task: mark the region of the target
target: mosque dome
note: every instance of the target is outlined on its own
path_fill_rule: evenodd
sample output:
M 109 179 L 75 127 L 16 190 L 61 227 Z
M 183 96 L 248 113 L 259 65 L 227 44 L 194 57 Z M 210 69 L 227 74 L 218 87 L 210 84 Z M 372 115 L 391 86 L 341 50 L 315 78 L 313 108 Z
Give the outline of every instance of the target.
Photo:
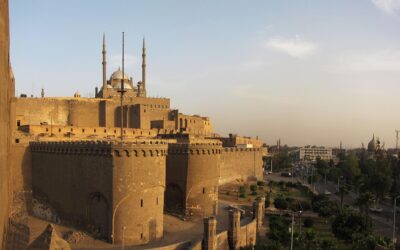
M 119 67 L 118 70 L 112 73 L 111 78 L 115 80 L 122 80 L 120 79 L 124 78 L 124 80 L 129 80 L 129 78 L 124 72 L 124 75 Z
M 368 151 L 373 152 L 375 152 L 377 147 L 376 141 L 373 135 L 373 138 L 371 140 L 368 144 Z

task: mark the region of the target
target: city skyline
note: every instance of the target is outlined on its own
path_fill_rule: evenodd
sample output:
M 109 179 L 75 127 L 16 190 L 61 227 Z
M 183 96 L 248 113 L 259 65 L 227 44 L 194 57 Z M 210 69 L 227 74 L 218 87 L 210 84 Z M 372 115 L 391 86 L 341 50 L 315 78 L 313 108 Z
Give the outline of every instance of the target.
M 358 147 L 369 142 L 374 132 L 389 147 L 395 146 L 395 133 L 400 120 L 393 108 L 400 104 L 398 98 L 400 70 L 400 35 L 397 31 L 400 23 L 399 11 L 400 2 L 391 0 L 367 0 L 358 2 L 338 1 L 334 4 L 315 1 L 257 2 L 247 5 L 240 1 L 224 2 L 182 3 L 178 1 L 148 3 L 144 1 L 130 2 L 87 1 L 78 5 L 73 1 L 66 3 L 14 1 L 10 3 L 11 33 L 11 61 L 16 79 L 17 94 L 25 93 L 40 96 L 40 89 L 44 87 L 46 96 L 71 96 L 78 90 L 83 96 L 94 95 L 94 87 L 101 87 L 101 46 L 103 33 L 107 34 L 108 75 L 119 67 L 121 52 L 121 32 L 126 31 L 126 71 L 136 82 L 141 79 L 140 68 L 141 38 L 146 36 L 148 59 L 148 96 L 162 96 L 171 98 L 173 107 L 183 107 L 182 112 L 209 115 L 213 121 L 214 130 L 226 134 L 232 131 L 251 136 L 258 136 L 268 144 L 274 144 L 279 137 L 284 145 L 315 145 L 338 146 L 342 140 L 344 147 Z M 197 95 L 187 95 L 189 90 Z

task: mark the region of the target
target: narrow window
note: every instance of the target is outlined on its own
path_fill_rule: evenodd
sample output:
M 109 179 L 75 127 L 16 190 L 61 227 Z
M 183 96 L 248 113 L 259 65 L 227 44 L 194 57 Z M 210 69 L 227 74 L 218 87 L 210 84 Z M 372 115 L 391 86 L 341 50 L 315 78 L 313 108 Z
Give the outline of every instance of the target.
M 143 199 L 141 199 L 141 207 L 143 207 Z
M 60 127 L 58 131 L 61 132 L 61 128 Z
M 15 141 L 15 143 L 19 143 L 19 138 L 16 138 Z
M 48 132 L 48 128 L 46 128 L 46 132 Z
M 158 196 L 156 199 L 156 205 L 158 205 L 159 199 L 158 201 Z
M 85 131 L 85 129 L 82 129 L 83 134 Z
M 203 194 L 205 194 L 205 188 L 203 186 Z
M 19 128 L 20 124 L 20 120 L 17 120 L 17 125 Z
M 140 236 L 141 238 L 142 240 L 143 238 L 143 234 L 142 232 Z

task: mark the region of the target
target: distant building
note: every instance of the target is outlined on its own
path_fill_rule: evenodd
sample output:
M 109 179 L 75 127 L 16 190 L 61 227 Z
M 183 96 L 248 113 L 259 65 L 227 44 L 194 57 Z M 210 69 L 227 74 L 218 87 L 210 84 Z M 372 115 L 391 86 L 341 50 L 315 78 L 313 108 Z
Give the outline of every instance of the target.
M 332 148 L 318 147 L 303 147 L 299 149 L 298 154 L 298 160 L 303 161 L 308 161 L 315 162 L 318 158 L 323 160 L 327 160 L 327 161 L 332 159 Z

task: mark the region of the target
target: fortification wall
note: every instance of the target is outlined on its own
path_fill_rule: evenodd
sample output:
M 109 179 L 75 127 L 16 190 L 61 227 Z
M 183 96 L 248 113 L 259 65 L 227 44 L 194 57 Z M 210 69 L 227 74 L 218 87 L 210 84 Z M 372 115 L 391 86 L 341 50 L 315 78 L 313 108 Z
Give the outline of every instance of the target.
M 143 244 L 153 240 L 163 237 L 163 219 L 164 193 L 165 189 L 167 144 L 163 141 L 159 140 L 153 140 L 155 141 L 139 142 L 127 145 L 114 145 L 113 150 L 113 166 L 113 227 L 114 243 L 121 243 L 123 241 L 128 244 Z
M 52 135 L 53 137 L 68 138 L 89 138 L 96 139 L 107 138 L 120 137 L 120 128 L 98 127 L 86 127 L 66 126 L 62 126 L 54 125 L 56 126 L 44 125 L 30 125 L 20 127 L 21 131 L 28 133 L 33 136 L 39 135 L 43 137 Z M 144 130 L 140 129 L 124 128 L 123 131 L 124 136 L 128 138 L 153 138 L 157 136 L 159 130 Z
M 61 99 L 39 98 L 16 98 L 16 113 L 17 121 L 22 125 L 31 124 L 38 125 L 44 122 L 55 125 L 68 125 L 69 117 L 69 105 L 68 100 Z
M 33 197 L 43 204 L 55 210 L 59 219 L 63 222 L 70 225 L 93 232 L 106 239 L 111 235 L 111 216 L 112 196 L 112 168 L 113 164 L 110 143 L 81 142 L 30 142 L 30 149 L 32 156 L 32 181 Z
M 218 188 L 219 170 L 219 164 L 222 148 L 219 142 L 213 143 L 181 144 L 170 144 L 167 159 L 167 189 L 166 194 L 169 198 L 169 193 L 174 193 L 179 199 L 175 198 L 179 205 L 183 203 L 184 211 L 186 215 L 205 216 L 215 215 L 217 212 Z M 176 190 L 172 190 L 169 188 L 175 188 Z M 182 195 L 177 194 L 182 192 Z
M 28 143 L 22 143 L 20 144 L 12 143 L 11 147 L 10 158 L 13 160 L 9 163 L 12 169 L 12 178 L 13 200 L 16 202 L 20 202 L 23 204 L 16 204 L 24 211 L 30 211 L 28 206 L 31 199 L 32 183 L 31 155 Z M 22 211 L 14 211 L 18 213 Z
M 223 148 L 221 156 L 220 173 L 219 184 L 221 185 L 238 179 L 246 181 L 254 179 L 262 179 L 263 173 L 262 165 L 263 167 L 262 156 L 263 151 L 259 148 Z
M 10 195 L 9 180 L 10 170 L 8 162 L 9 156 L 10 128 L 10 98 L 14 95 L 11 92 L 12 88 L 10 79 L 9 42 L 9 27 L 8 4 L 8 0 L 0 0 L 0 195 L 1 199 L 0 214 L 0 249 L 5 249 L 6 237 L 5 238 L 8 218 L 10 199 Z
M 95 102 L 93 101 L 88 102 L 86 101 L 71 100 L 69 103 L 69 117 L 68 124 L 73 126 L 88 127 L 99 127 L 101 121 L 100 112 L 100 102 L 98 101 Z

